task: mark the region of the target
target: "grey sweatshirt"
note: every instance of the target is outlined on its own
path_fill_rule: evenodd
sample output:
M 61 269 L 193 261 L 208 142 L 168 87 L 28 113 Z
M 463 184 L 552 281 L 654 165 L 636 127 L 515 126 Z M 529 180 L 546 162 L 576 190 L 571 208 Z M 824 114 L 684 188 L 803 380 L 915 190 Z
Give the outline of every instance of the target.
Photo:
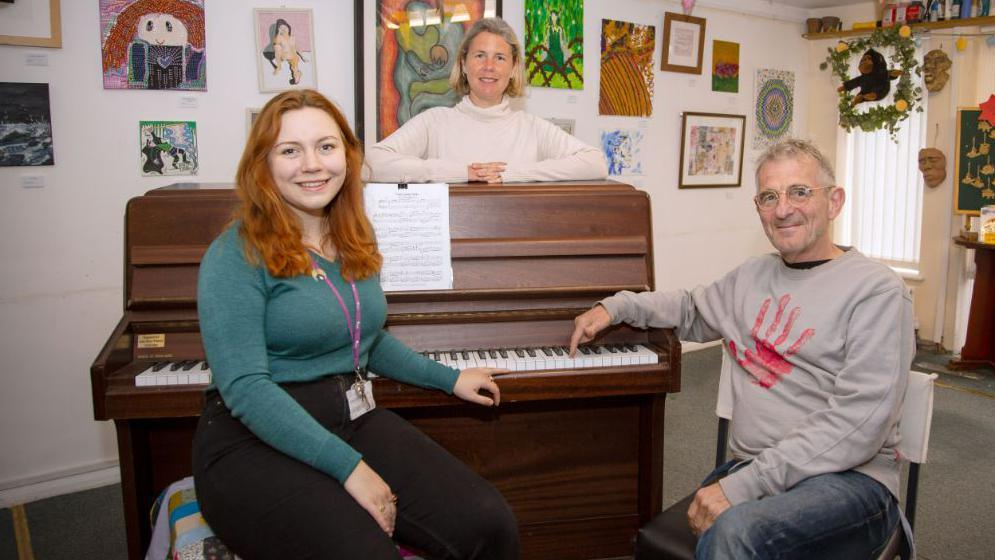
M 899 463 L 895 448 L 899 440 L 897 425 L 915 346 L 911 297 L 901 279 L 888 268 L 851 249 L 835 259 L 811 269 L 791 269 L 775 253 L 753 258 L 710 285 L 687 291 L 620 293 L 601 301 L 615 323 L 624 322 L 640 327 L 675 328 L 680 340 L 703 342 L 723 338 L 734 363 L 732 374 L 733 413 L 730 448 L 736 458 L 753 461 L 719 482 L 731 504 L 785 492 L 801 481 L 818 474 L 855 470 L 876 479 L 898 497 Z

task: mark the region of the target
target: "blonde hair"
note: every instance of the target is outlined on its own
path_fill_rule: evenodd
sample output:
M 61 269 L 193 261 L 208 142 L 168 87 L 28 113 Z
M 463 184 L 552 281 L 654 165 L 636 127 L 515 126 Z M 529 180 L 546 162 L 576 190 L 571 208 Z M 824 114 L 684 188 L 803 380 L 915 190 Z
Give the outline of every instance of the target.
M 458 50 L 456 59 L 452 69 L 449 81 L 451 87 L 462 96 L 470 92 L 469 84 L 464 69 L 464 65 L 471 43 L 476 36 L 484 32 L 492 33 L 502 38 L 511 48 L 513 60 L 513 65 L 509 83 L 504 93 L 511 97 L 522 97 L 525 85 L 523 52 L 514 30 L 502 19 L 494 17 L 480 19 L 473 24 L 461 43 Z

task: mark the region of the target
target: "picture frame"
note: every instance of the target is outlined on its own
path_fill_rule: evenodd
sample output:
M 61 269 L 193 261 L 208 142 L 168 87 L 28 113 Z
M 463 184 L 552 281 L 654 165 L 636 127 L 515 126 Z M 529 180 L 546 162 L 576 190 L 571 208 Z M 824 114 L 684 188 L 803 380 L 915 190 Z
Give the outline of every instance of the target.
M 263 93 L 278 92 L 296 88 L 317 89 L 315 36 L 313 30 L 313 11 L 309 8 L 254 8 L 253 13 L 253 25 L 255 37 L 255 55 L 259 87 L 259 91 Z
M 246 139 L 251 132 L 252 127 L 261 112 L 262 108 L 260 107 L 247 107 L 246 110 Z
M 954 161 L 954 208 L 957 215 L 980 216 L 980 207 L 995 204 L 995 148 L 995 126 L 978 118 L 981 113 L 980 107 L 958 107 L 957 114 L 956 148 L 953 155 Z
M 0 45 L 30 46 L 35 47 L 62 48 L 60 0 L 21 0 L 13 4 L 0 5 L 0 24 Z M 30 35 L 12 34 L 14 33 L 25 33 L 24 29 L 32 33 Z M 47 3 L 47 18 L 44 12 Z
M 736 187 L 741 186 L 745 137 L 746 119 L 745 115 L 691 112 L 685 112 L 682 116 L 680 159 L 678 185 L 680 189 L 697 188 Z
M 417 6 L 422 9 L 409 12 L 402 8 L 415 0 L 354 0 L 355 52 L 355 133 L 362 142 L 372 144 L 387 136 L 411 116 L 399 107 L 415 107 L 418 111 L 445 104 L 449 107 L 459 101 L 449 94 L 448 77 L 463 33 L 480 17 L 501 17 L 503 0 L 418 0 Z M 419 71 L 400 69 L 404 74 L 399 81 L 392 74 L 390 61 L 404 60 L 396 55 L 400 47 L 395 36 L 387 31 L 409 29 L 416 24 L 433 25 L 441 30 L 443 21 L 450 23 L 454 20 L 461 25 L 455 27 L 447 25 L 446 30 L 431 34 L 439 40 L 428 48 L 420 48 L 418 52 L 429 53 L 431 60 L 421 61 Z M 401 99 L 400 91 L 431 92 L 431 99 L 427 102 Z M 406 80 L 411 83 L 424 81 L 424 87 L 409 88 L 397 87 L 395 80 L 402 83 Z M 430 33 L 405 35 L 420 38 Z M 383 48 L 388 51 L 382 62 Z
M 695 74 L 702 74 L 706 22 L 704 18 L 670 12 L 666 12 L 664 20 L 663 39 L 661 58 L 661 70 L 665 71 Z

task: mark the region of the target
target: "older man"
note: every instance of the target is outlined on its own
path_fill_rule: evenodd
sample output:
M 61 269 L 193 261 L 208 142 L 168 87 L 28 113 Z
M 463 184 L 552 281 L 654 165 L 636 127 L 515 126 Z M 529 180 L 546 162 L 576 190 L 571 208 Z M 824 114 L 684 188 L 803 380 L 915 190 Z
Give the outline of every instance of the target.
M 901 516 L 896 499 L 899 484 L 898 421 L 914 347 L 911 299 L 902 281 L 890 269 L 832 241 L 829 227 L 844 205 L 845 193 L 835 182 L 831 165 L 814 145 L 790 139 L 771 147 L 758 159 L 756 207 L 762 226 L 777 253 L 752 258 L 710 285 L 690 290 L 615 294 L 576 318 L 570 352 L 610 325 L 623 322 L 639 327 L 674 327 L 682 340 L 701 341 L 724 339 L 735 364 L 732 374 L 733 405 L 731 447 L 735 459 L 706 477 L 688 512 L 689 525 L 698 538 L 697 558 L 868 558 L 881 549 Z

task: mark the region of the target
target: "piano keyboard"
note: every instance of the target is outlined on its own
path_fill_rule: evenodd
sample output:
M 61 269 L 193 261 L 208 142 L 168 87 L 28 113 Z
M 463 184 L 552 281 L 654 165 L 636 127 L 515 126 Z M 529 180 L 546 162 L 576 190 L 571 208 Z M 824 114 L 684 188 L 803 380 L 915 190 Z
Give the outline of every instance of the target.
M 156 362 L 135 377 L 135 386 L 157 386 L 176 385 L 209 384 L 211 380 L 211 373 L 207 361 L 193 360 L 170 362 Z
M 575 358 L 570 359 L 568 347 L 558 346 L 531 348 L 516 348 L 463 350 L 424 352 L 422 354 L 442 364 L 460 369 L 475 367 L 487 367 L 507 369 L 513 371 L 553 370 L 653 364 L 659 363 L 657 353 L 642 345 L 626 343 L 579 346 Z
M 570 359 L 568 347 L 560 346 L 529 348 L 517 348 L 433 351 L 421 352 L 427 357 L 444 365 L 462 369 L 477 367 L 487 367 L 521 371 L 555 370 L 654 364 L 658 363 L 657 353 L 642 345 L 626 343 L 579 346 L 576 358 Z M 211 373 L 207 361 L 187 360 L 172 362 L 156 362 L 135 377 L 135 386 L 157 386 L 207 384 L 211 382 Z

